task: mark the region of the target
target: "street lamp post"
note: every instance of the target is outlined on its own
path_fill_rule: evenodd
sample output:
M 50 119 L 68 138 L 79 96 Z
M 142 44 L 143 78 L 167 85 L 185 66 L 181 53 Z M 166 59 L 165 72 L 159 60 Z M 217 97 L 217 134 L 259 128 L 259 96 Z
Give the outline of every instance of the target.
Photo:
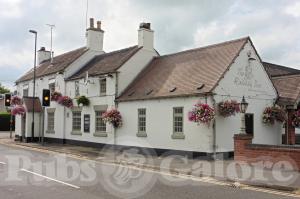
M 240 109 L 242 114 L 241 117 L 241 123 L 240 134 L 246 134 L 245 127 L 245 113 L 247 109 L 248 105 L 248 103 L 246 101 L 244 95 L 240 104 Z
M 35 110 L 34 104 L 35 102 L 35 88 L 36 84 L 35 86 L 36 80 L 35 82 L 36 78 L 36 61 L 37 45 L 37 31 L 33 30 L 29 30 L 30 33 L 34 34 L 35 38 L 35 42 L 34 55 L 34 68 L 33 75 L 34 73 L 33 78 L 33 87 L 32 104 L 32 132 L 31 136 L 32 142 L 34 141 L 34 122 L 35 116 L 34 118 Z

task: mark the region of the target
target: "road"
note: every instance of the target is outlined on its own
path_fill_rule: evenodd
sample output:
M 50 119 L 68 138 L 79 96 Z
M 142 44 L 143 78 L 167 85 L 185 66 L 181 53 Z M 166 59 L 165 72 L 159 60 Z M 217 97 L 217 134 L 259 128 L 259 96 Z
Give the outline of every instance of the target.
M 197 198 L 210 199 L 214 198 L 231 199 L 239 199 L 237 198 L 250 199 L 254 198 L 263 199 L 276 199 L 295 198 L 281 193 L 270 193 L 264 190 L 242 189 L 231 187 L 219 182 L 204 178 L 199 180 L 195 179 L 190 179 L 185 176 L 180 177 L 165 173 L 156 172 L 123 166 L 118 166 L 111 164 L 107 164 L 97 163 L 78 158 L 61 155 L 11 147 L 0 145 L 0 198 L 7 199 L 77 199 L 95 199 L 103 198 L 107 199 L 116 198 L 162 198 L 166 199 L 183 198 Z

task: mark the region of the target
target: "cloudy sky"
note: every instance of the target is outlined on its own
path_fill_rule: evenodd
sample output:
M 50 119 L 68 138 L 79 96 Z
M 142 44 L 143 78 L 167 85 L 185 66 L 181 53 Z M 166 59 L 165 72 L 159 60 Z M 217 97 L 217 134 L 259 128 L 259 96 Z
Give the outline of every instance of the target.
M 300 0 L 166 0 L 89 0 L 88 17 L 93 17 L 97 20 L 101 20 L 105 31 L 104 46 L 105 52 L 137 44 L 137 31 L 139 22 L 151 22 L 152 27 L 155 31 L 155 47 L 161 54 L 165 54 L 246 36 L 251 37 L 261 57 L 266 61 L 300 68 Z M 43 46 L 50 48 L 50 29 L 44 24 L 55 24 L 54 37 L 54 50 L 56 55 L 85 45 L 86 9 L 86 0 L 0 0 L 0 83 L 11 87 L 14 81 L 32 66 L 33 60 L 33 49 L 34 45 L 33 35 L 28 32 L 30 28 L 38 31 L 38 47 Z

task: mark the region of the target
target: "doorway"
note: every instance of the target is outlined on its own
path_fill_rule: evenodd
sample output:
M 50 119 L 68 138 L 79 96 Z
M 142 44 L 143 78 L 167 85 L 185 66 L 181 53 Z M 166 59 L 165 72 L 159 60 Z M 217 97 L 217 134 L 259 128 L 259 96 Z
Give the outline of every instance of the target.
M 245 129 L 246 133 L 253 136 L 254 130 L 254 114 L 252 113 L 246 113 L 245 116 Z

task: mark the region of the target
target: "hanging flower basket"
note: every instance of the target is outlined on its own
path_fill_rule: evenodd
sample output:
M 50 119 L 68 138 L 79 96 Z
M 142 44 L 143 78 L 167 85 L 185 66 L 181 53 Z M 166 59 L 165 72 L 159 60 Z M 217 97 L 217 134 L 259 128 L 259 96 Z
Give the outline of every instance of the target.
M 51 94 L 51 101 L 53 101 L 58 102 L 62 96 L 63 95 L 59 92 L 55 91 Z
M 224 117 L 228 117 L 240 112 L 240 108 L 239 103 L 235 100 L 225 100 L 227 101 L 223 101 L 219 103 L 218 104 L 218 111 L 220 115 Z
M 116 128 L 121 127 L 122 125 L 122 117 L 120 113 L 117 109 L 110 109 L 112 110 L 108 110 L 102 114 L 102 117 L 105 123 L 107 123 L 107 122 L 111 124 Z
M 71 98 L 67 96 L 61 96 L 58 101 L 58 103 L 62 105 L 63 106 L 67 107 L 68 108 L 72 108 L 73 106 L 73 102 Z
M 263 123 L 268 124 L 273 124 L 276 122 L 274 121 L 283 122 L 287 120 L 285 112 L 281 107 L 277 106 L 272 106 L 274 107 L 266 107 L 263 113 L 263 118 L 262 116 Z
M 292 120 L 292 125 L 295 127 L 300 127 L 300 110 L 297 110 L 294 114 Z
M 210 107 L 208 104 L 198 103 L 199 104 L 195 104 L 193 110 L 189 112 L 188 117 L 189 121 L 195 122 L 199 124 L 201 123 L 209 125 L 211 121 L 215 118 L 215 112 L 214 108 Z
M 11 105 L 15 106 L 18 105 L 22 105 L 22 99 L 21 98 L 17 96 L 13 96 L 11 100 Z
M 15 116 L 18 115 L 25 116 L 26 112 L 25 107 L 21 105 L 17 105 L 13 107 L 11 111 L 11 114 Z
M 85 106 L 89 106 L 90 102 L 89 99 L 85 96 L 81 96 L 77 98 L 77 102 L 78 106 L 82 105 Z

